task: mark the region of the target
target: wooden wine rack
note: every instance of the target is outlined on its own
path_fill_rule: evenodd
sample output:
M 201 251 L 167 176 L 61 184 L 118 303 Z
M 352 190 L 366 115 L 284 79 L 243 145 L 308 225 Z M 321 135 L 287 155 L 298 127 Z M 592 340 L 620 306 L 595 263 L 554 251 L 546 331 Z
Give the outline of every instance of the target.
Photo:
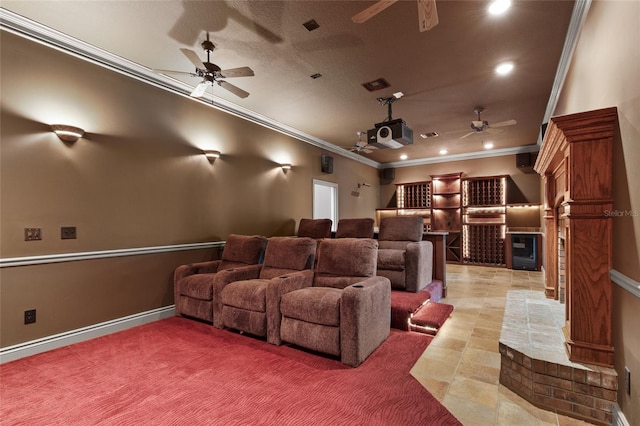
M 417 208 L 418 209 L 431 208 L 431 187 L 430 182 L 417 182 L 419 183 L 402 184 L 397 185 L 397 193 L 398 201 L 397 199 L 398 208 L 407 209 Z
M 503 266 L 506 264 L 505 255 L 505 242 L 503 225 L 465 225 L 464 232 L 465 249 L 464 252 L 464 262 L 470 264 L 496 266 Z
M 431 223 L 433 231 L 444 231 L 448 232 L 446 243 L 446 258 L 448 262 L 460 263 L 462 260 L 463 236 L 461 233 L 461 205 L 462 172 L 439 175 L 432 175 L 432 203 L 431 201 L 432 213 Z
M 421 216 L 423 219 L 425 231 L 431 231 L 431 182 L 420 182 L 400 184 L 396 184 L 397 209 L 396 213 L 399 215 L 410 215 Z
M 505 251 L 506 211 L 506 176 L 492 176 L 479 178 L 467 179 L 463 182 L 462 198 L 463 206 L 463 251 L 462 255 L 464 263 L 491 266 L 506 266 Z

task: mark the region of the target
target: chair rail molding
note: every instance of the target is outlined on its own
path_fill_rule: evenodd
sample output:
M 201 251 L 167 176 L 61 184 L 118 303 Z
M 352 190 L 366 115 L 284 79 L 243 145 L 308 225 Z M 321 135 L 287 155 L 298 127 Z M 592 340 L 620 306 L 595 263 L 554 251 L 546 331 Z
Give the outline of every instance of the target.
M 0 268 L 22 266 L 27 266 L 54 263 L 108 258 L 129 256 L 144 255 L 189 250 L 193 250 L 224 247 L 225 241 L 217 241 L 213 242 L 208 242 L 172 245 L 131 248 L 96 251 L 69 253 L 55 254 L 7 258 L 0 259 Z
M 611 269 L 609 273 L 612 282 L 618 285 L 633 295 L 638 298 L 640 298 L 640 282 L 633 279 L 614 269 Z

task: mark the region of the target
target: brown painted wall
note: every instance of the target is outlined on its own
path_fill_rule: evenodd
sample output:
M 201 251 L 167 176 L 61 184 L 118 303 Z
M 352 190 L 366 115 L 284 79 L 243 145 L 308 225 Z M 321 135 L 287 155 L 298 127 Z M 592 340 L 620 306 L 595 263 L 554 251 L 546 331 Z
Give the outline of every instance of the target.
M 292 235 L 300 218 L 312 216 L 312 179 L 338 183 L 340 217 L 373 217 L 379 203 L 377 169 L 334 154 L 334 174 L 323 174 L 320 169 L 320 155 L 325 151 L 185 97 L 168 92 L 3 31 L 1 55 L 0 226 L 0 257 L 6 258 L 223 240 L 230 233 L 274 235 Z M 1 347 L 172 304 L 171 276 L 175 266 L 208 257 L 200 251 L 0 269 Z M 73 144 L 63 144 L 48 128 L 55 123 L 71 124 L 87 130 L 87 136 Z M 24 242 L 24 227 L 42 227 L 43 241 Z M 60 226 L 77 226 L 77 240 L 60 240 Z M 23 310 L 37 308 L 37 324 L 23 325 Z M 200 152 L 205 149 L 218 149 L 223 155 L 211 165 Z M 373 184 L 355 198 L 351 193 L 360 181 Z M 277 164 L 288 161 L 294 167 L 285 175 Z
M 623 214 L 613 218 L 613 268 L 636 281 L 640 281 L 640 169 L 638 165 L 640 161 L 640 97 L 640 50 L 637 43 L 640 38 L 640 1 L 594 1 L 589 11 L 554 115 L 563 115 L 614 106 L 618 108 L 619 131 L 614 140 L 613 180 L 614 184 L 614 209 Z M 640 317 L 640 299 L 616 285 L 613 295 L 615 366 L 619 376 L 618 402 L 630 424 L 640 424 L 640 342 L 637 324 Z M 622 371 L 625 365 L 631 369 L 632 385 L 631 395 L 626 395 L 623 389 Z

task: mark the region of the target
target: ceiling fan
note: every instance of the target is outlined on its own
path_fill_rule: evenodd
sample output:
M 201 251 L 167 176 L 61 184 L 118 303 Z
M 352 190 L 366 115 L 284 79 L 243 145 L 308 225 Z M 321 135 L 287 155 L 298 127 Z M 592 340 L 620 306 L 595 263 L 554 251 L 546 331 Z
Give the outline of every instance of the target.
M 249 97 L 249 93 L 232 84 L 225 81 L 224 78 L 245 77 L 255 76 L 253 70 L 248 67 L 242 67 L 223 70 L 217 65 L 210 62 L 210 54 L 215 49 L 215 45 L 209 40 L 209 36 L 207 33 L 207 39 L 201 43 L 202 48 L 207 52 L 207 62 L 201 61 L 196 53 L 190 49 L 182 48 L 180 50 L 195 67 L 195 72 L 187 72 L 157 69 L 152 70 L 158 73 L 170 75 L 187 75 L 193 77 L 200 77 L 202 80 L 189 95 L 195 97 L 201 97 L 209 86 L 213 86 L 214 83 L 236 95 L 241 98 Z
M 496 123 L 492 125 L 489 124 L 488 121 L 481 119 L 481 114 L 485 109 L 482 107 L 476 107 L 473 112 L 477 114 L 477 120 L 472 120 L 470 128 L 471 126 L 472 131 L 467 133 L 459 138 L 460 139 L 465 138 L 473 134 L 486 132 L 489 133 L 497 133 L 502 131 L 495 128 L 510 126 L 517 124 L 517 120 L 509 120 L 501 122 Z
M 420 32 L 428 31 L 437 25 L 439 21 L 436 8 L 435 0 L 417 0 L 419 28 Z M 379 0 L 371 6 L 362 11 L 351 18 L 353 23 L 364 23 L 373 17 L 398 1 L 399 0 Z
M 349 151 L 352 152 L 367 154 L 372 153 L 374 149 L 378 148 L 365 142 L 363 142 L 361 138 L 364 134 L 366 137 L 367 132 L 361 131 L 356 132 L 358 136 L 358 140 L 353 147 L 350 148 Z

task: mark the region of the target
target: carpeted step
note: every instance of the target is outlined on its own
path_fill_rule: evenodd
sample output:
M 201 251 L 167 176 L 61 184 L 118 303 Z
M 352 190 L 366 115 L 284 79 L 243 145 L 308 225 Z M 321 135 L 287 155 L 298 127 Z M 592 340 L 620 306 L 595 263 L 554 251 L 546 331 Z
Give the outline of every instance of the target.
M 391 293 L 391 327 L 394 328 L 406 331 L 410 331 L 409 321 L 410 317 L 424 304 L 430 300 L 430 292 L 425 290 L 416 293 L 392 290 Z
M 409 330 L 435 335 L 449 317 L 454 308 L 452 305 L 438 302 L 429 301 L 418 309 L 411 317 L 409 323 Z

